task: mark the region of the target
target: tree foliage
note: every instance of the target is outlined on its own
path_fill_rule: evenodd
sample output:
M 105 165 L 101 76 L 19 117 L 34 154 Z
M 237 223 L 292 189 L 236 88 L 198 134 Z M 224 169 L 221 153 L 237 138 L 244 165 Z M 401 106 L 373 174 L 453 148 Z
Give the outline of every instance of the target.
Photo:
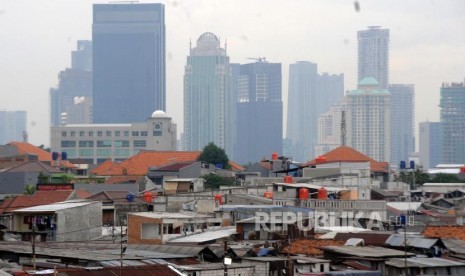
M 228 161 L 229 163 L 229 159 L 228 157 L 223 149 L 217 146 L 212 142 L 209 143 L 209 144 L 204 147 L 202 152 L 197 159 L 199 161 L 205 162 L 211 164 L 218 165 L 216 164 L 221 164 L 222 168 L 228 169 L 230 167 Z
M 417 168 L 414 173 L 410 172 L 412 171 L 402 172 L 397 176 L 395 177 L 395 181 L 401 181 L 407 183 L 411 185 L 415 182 L 415 185 L 422 185 L 425 183 L 461 183 L 465 181 L 460 179 L 457 175 L 451 174 L 447 174 L 441 173 L 431 176 L 427 173 Z
M 224 177 L 214 174 L 207 174 L 202 177 L 205 181 L 205 188 L 208 189 L 219 189 L 220 186 L 230 186 L 234 184 L 234 180 L 232 178 L 228 178 Z
M 23 194 L 28 195 L 32 195 L 34 194 L 36 189 L 35 186 L 36 185 L 26 185 L 24 188 Z

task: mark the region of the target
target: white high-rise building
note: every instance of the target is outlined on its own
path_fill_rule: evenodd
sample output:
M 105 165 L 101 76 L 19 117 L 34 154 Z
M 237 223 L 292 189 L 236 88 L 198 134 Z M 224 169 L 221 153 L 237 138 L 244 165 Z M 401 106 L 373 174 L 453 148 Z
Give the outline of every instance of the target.
M 352 147 L 379 162 L 389 162 L 390 158 L 391 119 L 391 94 L 385 89 L 381 88 L 379 83 L 373 77 L 367 77 L 358 83 L 358 89 L 348 92 L 347 97 L 347 138 L 348 146 Z
M 373 77 L 380 83 L 380 87 L 384 89 L 388 89 L 389 79 L 389 29 L 383 29 L 378 26 L 371 26 L 366 30 L 358 31 L 358 81 L 360 81 L 366 77 Z
M 315 148 L 315 152 L 316 156 L 322 155 L 342 145 L 342 119 L 343 115 L 347 120 L 345 113 L 346 106 L 345 97 L 341 103 L 335 104 L 326 112 L 318 117 L 318 143 Z

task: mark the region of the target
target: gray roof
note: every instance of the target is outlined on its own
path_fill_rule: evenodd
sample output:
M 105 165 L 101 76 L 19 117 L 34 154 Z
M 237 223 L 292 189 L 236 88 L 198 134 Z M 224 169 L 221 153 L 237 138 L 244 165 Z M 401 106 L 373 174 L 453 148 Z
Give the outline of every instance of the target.
M 465 263 L 461 262 L 454 261 L 449 259 L 437 258 L 427 258 L 413 257 L 411 258 L 407 258 L 407 267 L 416 267 L 423 268 L 428 267 L 432 268 L 437 267 L 448 267 L 461 266 L 465 266 Z M 386 266 L 392 266 L 400 268 L 405 268 L 405 258 L 393 258 L 395 259 L 390 259 L 385 262 Z
M 447 238 L 441 238 L 442 241 L 448 250 L 454 253 L 459 254 L 465 254 L 465 241 L 457 239 Z
M 184 236 L 170 240 L 169 242 L 178 243 L 200 243 L 209 241 L 213 241 L 218 239 L 225 238 L 237 233 L 235 228 L 237 227 L 233 226 L 231 227 L 224 227 L 220 229 L 216 230 L 208 231 L 197 234 L 186 236 Z
M 422 236 L 416 236 L 408 235 L 407 235 L 406 239 L 404 235 L 405 234 L 392 234 L 386 241 L 385 243 L 390 246 L 397 247 L 405 246 L 404 245 L 405 239 L 407 240 L 407 246 L 418 248 L 428 249 L 435 245 L 439 239 L 435 238 L 426 238 Z
M 396 250 L 382 247 L 366 246 L 355 247 L 353 246 L 326 246 L 322 247 L 323 251 L 328 251 L 346 255 L 350 256 L 365 257 L 369 258 L 371 257 L 376 258 L 397 257 L 401 257 L 405 255 L 405 251 Z M 412 253 L 406 253 L 411 256 L 415 254 Z

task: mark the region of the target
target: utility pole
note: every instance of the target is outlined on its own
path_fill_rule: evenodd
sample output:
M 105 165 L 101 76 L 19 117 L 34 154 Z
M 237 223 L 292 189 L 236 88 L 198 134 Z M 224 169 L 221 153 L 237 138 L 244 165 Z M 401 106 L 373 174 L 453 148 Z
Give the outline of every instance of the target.
M 228 274 L 227 265 L 225 261 L 225 259 L 227 256 L 227 240 L 224 240 L 224 258 L 223 262 L 224 268 L 224 276 L 227 276 Z
M 33 225 L 32 228 L 32 255 L 33 269 L 36 270 L 36 266 L 35 251 L 35 225 Z

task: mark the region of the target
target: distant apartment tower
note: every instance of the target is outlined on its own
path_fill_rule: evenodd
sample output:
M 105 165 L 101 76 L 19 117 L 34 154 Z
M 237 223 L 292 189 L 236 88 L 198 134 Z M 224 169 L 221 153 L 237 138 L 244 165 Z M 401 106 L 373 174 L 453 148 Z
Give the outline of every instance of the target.
M 433 168 L 437 165 L 442 163 L 442 139 L 441 122 L 421 122 L 419 125 L 419 155 L 420 163 L 425 170 Z
M 52 127 L 67 124 L 87 124 L 93 122 L 92 113 L 92 106 L 93 102 L 92 97 L 92 62 L 91 58 L 92 52 L 92 41 L 77 41 L 77 50 L 72 52 L 72 64 L 71 68 L 67 68 L 58 74 L 59 82 L 57 88 L 50 88 L 50 115 Z
M 199 37 L 196 42 L 196 47 L 190 49 L 190 54 L 187 58 L 187 62 L 185 66 L 184 83 L 184 137 L 185 141 L 184 145 L 186 150 L 193 151 L 202 150 L 208 143 L 213 142 L 218 146 L 224 149 L 228 156 L 232 150 L 232 112 L 233 102 L 231 90 L 231 78 L 229 60 L 225 48 L 220 48 L 220 41 L 217 36 L 210 32 L 206 32 Z
M 443 150 L 443 162 L 449 164 L 465 164 L 465 88 L 464 83 L 452 83 L 450 84 L 443 84 L 440 90 L 440 121 L 442 126 Z
M 0 145 L 4 145 L 10 142 L 15 141 L 24 141 L 27 136 L 27 111 L 10 111 L 0 110 Z
M 122 123 L 145 122 L 148 114 L 155 110 L 161 110 L 166 111 L 165 80 L 165 27 L 164 4 L 132 4 L 93 4 L 93 24 L 92 28 L 93 50 L 93 99 L 94 103 L 93 116 L 95 123 Z
M 400 161 L 408 161 L 410 156 L 415 152 L 415 139 L 414 135 L 415 115 L 415 109 L 414 84 L 390 84 L 388 90 L 391 95 L 391 157 L 390 161 L 391 167 L 394 166 L 399 167 Z
M 391 95 L 386 89 L 382 89 L 377 81 L 371 77 L 367 77 L 358 83 L 358 89 L 347 92 L 347 138 L 348 146 L 352 147 L 379 162 L 389 162 L 390 158 L 391 108 Z
M 274 152 L 281 154 L 283 153 L 283 115 L 282 92 L 282 82 L 281 63 L 269 63 L 263 58 L 258 58 L 257 62 L 248 64 L 242 64 L 240 67 L 240 74 L 238 80 L 237 114 L 236 127 L 237 142 L 235 148 L 235 161 L 244 164 L 250 162 L 257 162 L 264 158 L 268 158 Z
M 366 77 L 373 77 L 380 83 L 380 87 L 384 89 L 388 89 L 389 79 L 389 29 L 383 29 L 378 26 L 371 26 L 366 30 L 358 31 L 358 81 L 360 81 Z
M 301 161 L 307 161 L 315 158 L 315 148 L 318 143 L 318 117 L 328 111 L 332 104 L 339 102 L 343 98 L 344 88 L 344 81 L 343 74 L 338 75 L 325 73 L 318 75 L 317 64 L 306 61 L 300 61 L 289 66 L 289 75 L 288 108 L 286 138 L 290 140 L 290 154 L 294 160 Z
M 342 145 L 342 120 L 343 116 L 347 121 L 346 112 L 345 114 L 346 104 L 343 99 L 340 103 L 335 104 L 329 108 L 327 112 L 323 114 L 318 117 L 318 142 L 315 148 L 315 156 L 323 155 L 328 152 L 337 148 Z

